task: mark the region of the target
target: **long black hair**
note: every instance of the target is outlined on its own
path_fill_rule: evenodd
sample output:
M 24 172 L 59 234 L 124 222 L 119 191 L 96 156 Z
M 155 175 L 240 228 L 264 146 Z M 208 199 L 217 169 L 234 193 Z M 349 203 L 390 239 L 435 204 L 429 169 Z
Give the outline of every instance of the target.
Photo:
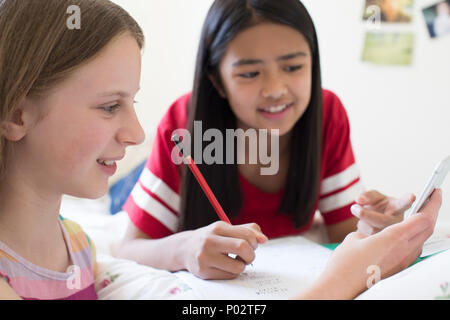
M 225 129 L 236 129 L 236 117 L 230 107 L 227 99 L 222 98 L 212 82 L 210 76 L 220 82 L 219 64 L 229 43 L 242 31 L 263 21 L 268 21 L 289 26 L 300 32 L 305 38 L 312 54 L 312 87 L 310 102 L 305 112 L 292 129 L 290 160 L 285 189 L 279 211 L 290 216 L 295 226 L 299 227 L 307 223 L 314 208 L 318 197 L 320 180 L 320 169 L 322 145 L 322 92 L 318 42 L 314 24 L 305 7 L 297 0 L 215 0 L 208 13 L 202 29 L 196 64 L 193 90 L 189 108 L 187 129 L 191 132 L 191 150 L 194 150 L 195 135 L 193 128 L 194 121 L 201 121 L 203 131 L 212 128 L 219 129 L 225 138 Z M 225 211 L 231 217 L 238 215 L 242 207 L 242 201 L 237 163 L 232 164 L 214 164 L 210 165 L 200 164 L 199 167 Z M 182 225 L 184 230 L 195 229 L 209 224 L 218 219 L 216 214 L 194 177 L 188 170 L 183 170 L 181 189 L 181 211 L 183 219 Z M 226 147 L 222 153 L 226 160 Z

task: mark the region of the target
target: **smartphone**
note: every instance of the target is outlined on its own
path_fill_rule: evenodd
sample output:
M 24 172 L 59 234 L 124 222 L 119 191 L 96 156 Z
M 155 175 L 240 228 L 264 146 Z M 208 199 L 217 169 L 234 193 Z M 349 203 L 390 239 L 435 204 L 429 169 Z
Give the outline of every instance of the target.
M 449 156 L 438 164 L 434 170 L 432 175 L 429 180 L 421 194 L 416 200 L 411 207 L 405 214 L 404 221 L 410 217 L 420 211 L 425 205 L 428 202 L 429 198 L 434 190 L 440 188 L 447 174 L 450 170 L 450 156 Z

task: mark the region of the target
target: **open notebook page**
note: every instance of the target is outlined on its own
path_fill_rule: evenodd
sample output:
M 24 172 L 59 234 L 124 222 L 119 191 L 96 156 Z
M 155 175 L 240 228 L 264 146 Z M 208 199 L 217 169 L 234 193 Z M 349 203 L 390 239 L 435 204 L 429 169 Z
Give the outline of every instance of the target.
M 298 236 L 294 237 L 287 237 L 271 240 L 257 248 L 256 257 L 252 264 L 246 267 L 245 271 L 234 280 L 202 280 L 188 272 L 182 271 L 174 273 L 192 288 L 199 299 L 218 299 L 222 300 L 229 299 L 287 299 L 301 293 L 317 279 L 324 268 L 332 251 L 303 237 Z

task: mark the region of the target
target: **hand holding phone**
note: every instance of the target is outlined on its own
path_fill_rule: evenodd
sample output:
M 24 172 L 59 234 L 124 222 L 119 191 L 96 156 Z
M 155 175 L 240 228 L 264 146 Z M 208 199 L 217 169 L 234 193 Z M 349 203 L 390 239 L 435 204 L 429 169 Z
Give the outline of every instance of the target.
M 432 175 L 429 180 L 421 194 L 416 200 L 413 204 L 411 208 L 405 213 L 404 220 L 408 219 L 410 217 L 420 211 L 427 202 L 430 196 L 434 190 L 440 188 L 447 174 L 450 170 L 450 156 L 449 156 L 438 164 L 434 170 Z

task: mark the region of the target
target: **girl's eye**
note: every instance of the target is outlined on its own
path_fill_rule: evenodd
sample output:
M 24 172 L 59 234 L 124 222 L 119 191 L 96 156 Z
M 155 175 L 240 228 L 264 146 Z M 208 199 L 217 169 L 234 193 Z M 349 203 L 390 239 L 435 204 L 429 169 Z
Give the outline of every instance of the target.
M 288 72 L 293 72 L 298 70 L 302 68 L 302 65 L 296 65 L 294 66 L 289 66 L 284 69 Z
M 240 77 L 248 79 L 254 78 L 259 75 L 259 72 L 249 72 L 247 73 L 239 74 Z
M 120 106 L 119 104 L 114 104 L 116 105 L 102 107 L 102 108 L 106 113 L 110 114 L 114 114 Z

